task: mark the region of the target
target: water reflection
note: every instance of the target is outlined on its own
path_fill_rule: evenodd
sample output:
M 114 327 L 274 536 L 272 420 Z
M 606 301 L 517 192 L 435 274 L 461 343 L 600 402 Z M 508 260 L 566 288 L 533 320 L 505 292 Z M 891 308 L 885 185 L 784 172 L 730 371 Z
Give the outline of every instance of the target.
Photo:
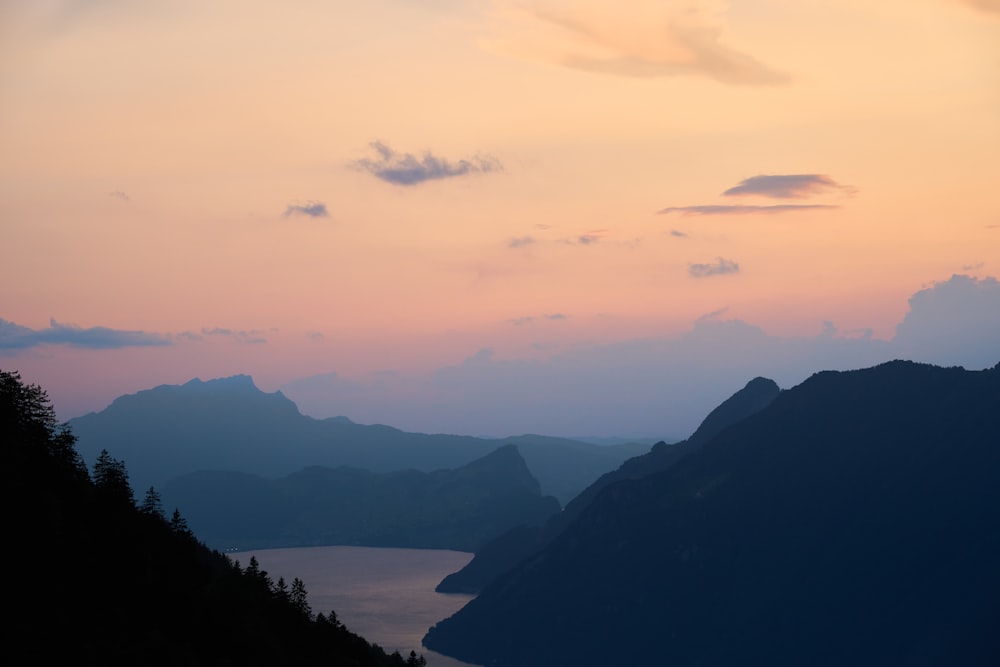
M 429 627 L 457 611 L 474 596 L 435 593 L 434 588 L 445 576 L 461 568 L 471 560 L 472 554 L 457 551 L 334 546 L 274 549 L 228 553 L 245 568 L 252 555 L 275 582 L 281 576 L 290 585 L 295 576 L 302 580 L 308 592 L 310 605 L 314 613 L 336 611 L 338 618 L 350 630 L 381 646 L 388 652 L 397 650 L 406 657 L 411 649 L 425 655 L 429 667 L 465 667 L 469 665 L 425 649 L 419 643 Z

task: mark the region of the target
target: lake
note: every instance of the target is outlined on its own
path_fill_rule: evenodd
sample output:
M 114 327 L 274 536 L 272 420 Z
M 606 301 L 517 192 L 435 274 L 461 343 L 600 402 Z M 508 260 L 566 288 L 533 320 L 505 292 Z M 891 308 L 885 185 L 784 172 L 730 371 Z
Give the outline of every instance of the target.
M 464 567 L 473 558 L 471 553 L 441 550 L 332 546 L 318 547 L 269 549 L 227 553 L 245 568 L 253 555 L 274 582 L 283 577 L 289 586 L 295 577 L 302 580 L 307 590 L 309 603 L 314 613 L 335 611 L 339 620 L 350 630 L 390 652 L 397 650 L 405 657 L 413 650 L 427 658 L 428 667 L 466 667 L 470 665 L 425 649 L 421 645 L 422 637 L 432 625 L 455 612 L 474 596 L 436 593 L 433 589 L 445 576 Z

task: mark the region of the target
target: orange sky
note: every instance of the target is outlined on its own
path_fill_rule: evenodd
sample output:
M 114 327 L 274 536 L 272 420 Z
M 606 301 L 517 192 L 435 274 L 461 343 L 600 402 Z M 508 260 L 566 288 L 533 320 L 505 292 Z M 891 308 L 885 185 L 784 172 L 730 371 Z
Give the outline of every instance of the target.
M 45 384 L 66 412 L 100 408 L 118 393 L 199 377 L 249 372 L 268 391 L 307 375 L 335 373 L 370 387 L 379 372 L 430 374 L 491 349 L 494 361 L 541 360 L 576 350 L 658 336 L 682 336 L 705 314 L 747 322 L 774 336 L 817 336 L 829 320 L 842 332 L 870 328 L 876 338 L 891 340 L 914 292 L 959 273 L 984 279 L 1000 274 L 1000 5 L 991 0 L 708 0 L 611 2 L 607 0 L 373 0 L 369 2 L 224 0 L 0 0 L 0 320 L 0 363 Z M 115 335 L 139 331 L 163 344 L 142 347 Z M 94 329 L 115 342 L 83 343 L 71 336 Z M 10 337 L 27 332 L 61 334 L 38 344 Z

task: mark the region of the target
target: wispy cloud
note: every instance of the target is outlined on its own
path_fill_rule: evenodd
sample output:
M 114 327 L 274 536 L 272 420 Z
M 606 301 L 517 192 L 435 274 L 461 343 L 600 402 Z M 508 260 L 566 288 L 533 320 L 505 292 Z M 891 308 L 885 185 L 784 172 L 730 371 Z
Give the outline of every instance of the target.
M 734 274 L 740 272 L 740 267 L 738 263 L 732 260 L 718 257 L 715 262 L 707 263 L 693 263 L 689 265 L 688 272 L 692 277 L 701 278 L 717 275 Z
M 49 328 L 35 330 L 0 318 L 0 350 L 22 350 L 44 345 L 65 345 L 78 348 L 93 349 L 113 349 L 142 346 L 163 346 L 171 344 L 171 340 L 159 334 L 136 331 L 119 330 L 103 327 L 84 328 L 71 324 L 60 323 L 51 318 Z
M 666 3 L 655 0 L 633 0 L 623 12 L 620 3 L 610 0 L 508 0 L 499 3 L 499 34 L 487 44 L 500 51 L 590 72 L 632 77 L 657 77 L 686 75 L 703 76 L 728 84 L 781 84 L 789 80 L 788 76 L 723 43 L 724 16 L 716 10 L 717 4 L 702 0 L 679 3 Z
M 520 327 L 541 320 L 547 320 L 551 322 L 558 322 L 558 321 L 567 319 L 570 317 L 564 313 L 547 313 L 539 317 L 532 315 L 525 315 L 521 317 L 513 317 L 507 320 L 508 324 L 512 324 L 517 327 Z
M 254 330 L 237 330 L 221 327 L 212 327 L 214 328 L 203 327 L 201 333 L 206 336 L 217 336 L 231 339 L 241 343 L 256 344 L 266 343 L 267 339 L 263 336 L 262 332 Z
M 724 196 L 756 195 L 772 198 L 802 198 L 831 191 L 854 192 L 853 188 L 839 184 L 827 175 L 817 174 L 789 174 L 785 175 L 758 175 L 745 179 L 735 186 L 730 188 L 723 192 Z
M 809 210 L 835 209 L 840 207 L 833 205 L 809 204 L 801 204 L 797 205 L 700 205 L 673 207 L 668 207 L 657 211 L 658 216 L 675 213 L 686 216 L 740 215 L 757 214 L 777 214 Z M 682 233 L 674 235 L 687 236 Z
M 590 246 L 599 243 L 602 239 L 608 235 L 608 230 L 604 229 L 598 229 L 579 234 L 577 236 L 563 239 L 559 241 L 564 244 Z
M 758 196 L 774 199 L 800 199 L 835 191 L 844 194 L 853 194 L 856 190 L 851 186 L 843 185 L 824 174 L 795 174 L 751 176 L 721 193 L 725 197 Z M 674 206 L 663 208 L 656 212 L 659 215 L 676 214 L 686 216 L 717 216 L 766 214 L 770 215 L 815 210 L 836 209 L 840 206 L 829 204 L 779 204 L 761 205 L 739 204 L 702 204 L 700 205 Z
M 303 204 L 289 204 L 283 214 L 285 218 L 302 215 L 314 218 L 324 218 L 329 217 L 328 209 L 324 203 L 316 201 L 310 201 Z
M 1000 0 L 962 0 L 960 1 L 967 5 L 985 12 L 1000 14 Z
M 452 178 L 477 173 L 503 172 L 503 166 L 497 158 L 489 155 L 478 155 L 452 162 L 444 158 L 436 156 L 429 151 L 418 157 L 411 153 L 398 153 L 386 144 L 375 140 L 368 145 L 378 154 L 376 159 L 363 158 L 354 162 L 350 166 L 370 173 L 380 179 L 393 185 L 412 186 L 428 181 Z
M 523 236 L 521 237 L 511 238 L 506 245 L 510 248 L 520 248 L 528 246 L 536 243 L 536 239 L 530 236 Z
M 688 238 L 688 234 L 682 231 L 674 229 L 675 230 L 670 230 L 669 235 L 676 238 Z M 662 213 L 667 210 L 659 212 Z
M 109 196 L 117 199 L 125 203 L 130 203 L 130 198 L 126 193 L 116 190 L 109 193 Z

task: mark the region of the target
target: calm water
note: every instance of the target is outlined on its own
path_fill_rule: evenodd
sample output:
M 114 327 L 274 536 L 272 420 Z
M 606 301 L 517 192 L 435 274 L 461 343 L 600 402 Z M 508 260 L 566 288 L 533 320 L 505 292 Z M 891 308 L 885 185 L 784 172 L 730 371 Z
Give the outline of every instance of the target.
M 295 576 L 302 580 L 308 592 L 309 603 L 314 613 L 335 611 L 340 621 L 350 630 L 379 645 L 388 652 L 398 650 L 405 658 L 411 649 L 423 654 L 430 667 L 464 667 L 469 665 L 425 649 L 421 645 L 421 638 L 431 626 L 461 608 L 472 596 L 434 593 L 434 587 L 447 575 L 460 569 L 471 560 L 472 554 L 454 551 L 336 546 L 276 549 L 229 553 L 230 557 L 246 567 L 252 555 L 275 582 L 281 576 L 290 585 Z

